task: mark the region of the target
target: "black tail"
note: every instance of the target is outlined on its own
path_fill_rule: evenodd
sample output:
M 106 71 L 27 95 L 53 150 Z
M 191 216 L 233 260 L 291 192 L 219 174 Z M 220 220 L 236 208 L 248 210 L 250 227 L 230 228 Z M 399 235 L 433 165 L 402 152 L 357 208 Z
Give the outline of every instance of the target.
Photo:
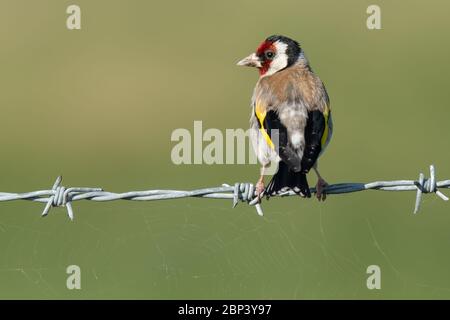
M 306 174 L 299 172 L 294 172 L 289 169 L 285 162 L 280 161 L 277 173 L 273 176 L 266 189 L 265 190 L 265 194 L 269 197 L 278 193 L 282 191 L 289 189 L 304 197 L 311 197 L 311 193 L 307 181 Z

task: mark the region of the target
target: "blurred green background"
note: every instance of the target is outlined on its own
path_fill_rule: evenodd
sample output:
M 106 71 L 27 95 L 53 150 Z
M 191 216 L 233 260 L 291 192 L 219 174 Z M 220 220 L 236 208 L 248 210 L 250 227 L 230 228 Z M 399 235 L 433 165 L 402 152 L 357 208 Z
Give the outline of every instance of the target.
M 248 54 L 267 36 L 278 32 L 300 41 L 313 67 L 325 83 L 331 98 L 335 126 L 334 137 L 321 162 L 321 172 L 330 183 L 369 181 L 387 179 L 414 179 L 431 164 L 436 164 L 438 179 L 450 179 L 449 118 L 449 3 L 445 1 L 324 1 L 273 1 L 257 0 L 235 1 L 56 1 L 1 0 L 0 5 L 0 142 L 0 192 L 22 192 L 49 188 L 60 173 L 66 186 L 98 186 L 114 192 L 160 188 L 190 189 L 258 179 L 258 165 L 173 165 L 170 159 L 172 131 L 177 128 L 192 128 L 194 120 L 202 120 L 204 128 L 247 128 L 251 93 L 258 76 L 255 70 L 236 67 L 234 62 Z M 54 208 L 46 219 L 39 217 L 44 205 L 22 201 L 0 203 L 0 298 L 148 298 L 152 299 L 243 298 L 261 299 L 362 298 L 450 298 L 450 206 L 433 195 L 426 196 L 420 214 L 412 215 L 415 193 L 384 193 L 376 191 L 330 197 L 325 203 L 297 198 L 275 199 L 264 203 L 265 218 L 258 217 L 253 208 L 242 204 L 233 210 L 227 200 L 187 199 L 163 202 L 74 202 L 75 222 L 69 222 L 64 209 Z M 66 30 L 66 6 L 76 3 L 82 9 L 82 31 Z M 369 31 L 366 27 L 366 8 L 376 2 L 382 9 L 382 30 Z M 381 267 L 382 290 L 366 289 L 366 267 L 375 264 Z M 73 264 L 81 266 L 81 290 L 66 289 L 66 266 Z

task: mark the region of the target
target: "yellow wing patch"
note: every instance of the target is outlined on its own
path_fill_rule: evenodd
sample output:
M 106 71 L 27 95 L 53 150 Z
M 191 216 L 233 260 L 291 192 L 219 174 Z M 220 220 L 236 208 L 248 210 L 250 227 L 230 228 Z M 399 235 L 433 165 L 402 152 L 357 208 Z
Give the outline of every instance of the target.
M 328 125 L 329 117 L 329 113 L 330 111 L 328 105 L 326 105 L 323 113 L 325 120 L 325 126 L 323 135 L 321 139 L 321 143 L 322 149 L 326 144 L 329 133 L 329 123 Z
M 268 145 L 271 147 L 269 148 L 275 149 L 274 145 L 270 137 L 267 132 L 266 128 L 264 126 L 264 121 L 267 114 L 267 112 L 264 107 L 260 104 L 256 103 L 255 109 L 255 113 L 258 120 L 260 124 L 260 131 Z

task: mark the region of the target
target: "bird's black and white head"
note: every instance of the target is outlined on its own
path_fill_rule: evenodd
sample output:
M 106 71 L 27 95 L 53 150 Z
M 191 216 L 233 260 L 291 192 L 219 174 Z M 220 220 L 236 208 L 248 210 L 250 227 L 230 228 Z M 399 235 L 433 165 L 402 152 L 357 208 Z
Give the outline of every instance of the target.
M 260 44 L 255 53 L 253 53 L 247 57 L 239 61 L 236 65 L 254 67 L 258 68 L 261 77 L 271 75 L 296 63 L 299 58 L 303 57 L 303 52 L 298 42 L 285 36 L 277 35 L 272 35 L 266 39 Z

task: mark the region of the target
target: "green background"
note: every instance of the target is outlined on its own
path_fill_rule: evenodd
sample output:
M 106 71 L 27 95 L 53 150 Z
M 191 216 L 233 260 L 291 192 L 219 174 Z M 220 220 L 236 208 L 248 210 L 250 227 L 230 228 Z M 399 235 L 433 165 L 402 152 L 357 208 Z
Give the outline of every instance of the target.
M 331 98 L 335 127 L 333 140 L 321 161 L 321 174 L 331 183 L 417 178 L 421 170 L 428 175 L 428 166 L 433 163 L 441 180 L 450 178 L 448 139 L 450 55 L 448 1 L 256 1 L 46 1 L 0 0 L 0 143 L 0 191 L 15 192 L 50 189 L 57 175 L 62 174 L 64 185 L 98 187 L 115 192 L 161 188 L 190 189 L 258 179 L 258 165 L 173 165 L 170 159 L 171 133 L 175 128 L 192 128 L 194 120 L 202 120 L 204 128 L 248 128 L 250 94 L 257 79 L 256 71 L 235 66 L 236 61 L 252 52 L 265 37 L 278 32 L 300 41 L 314 69 L 325 83 Z M 291 197 L 264 202 L 264 219 L 243 203 L 231 210 L 231 200 L 184 199 L 162 202 L 74 202 L 75 222 L 68 221 L 64 208 L 53 208 L 48 218 L 39 217 L 44 205 L 25 201 L 0 202 L 0 298 L 213 298 L 297 299 L 324 298 L 450 298 L 450 206 L 433 195 L 425 195 L 421 213 L 413 215 L 415 192 L 393 193 L 370 191 L 348 195 L 330 196 L 325 203 Z M 66 7 L 74 2 L 82 7 L 82 31 L 66 30 Z M 369 31 L 366 27 L 366 8 L 374 2 L 382 7 L 382 30 Z M 66 266 L 73 264 L 81 266 L 81 290 L 66 289 Z M 366 289 L 366 268 L 373 264 L 381 266 L 381 290 Z

